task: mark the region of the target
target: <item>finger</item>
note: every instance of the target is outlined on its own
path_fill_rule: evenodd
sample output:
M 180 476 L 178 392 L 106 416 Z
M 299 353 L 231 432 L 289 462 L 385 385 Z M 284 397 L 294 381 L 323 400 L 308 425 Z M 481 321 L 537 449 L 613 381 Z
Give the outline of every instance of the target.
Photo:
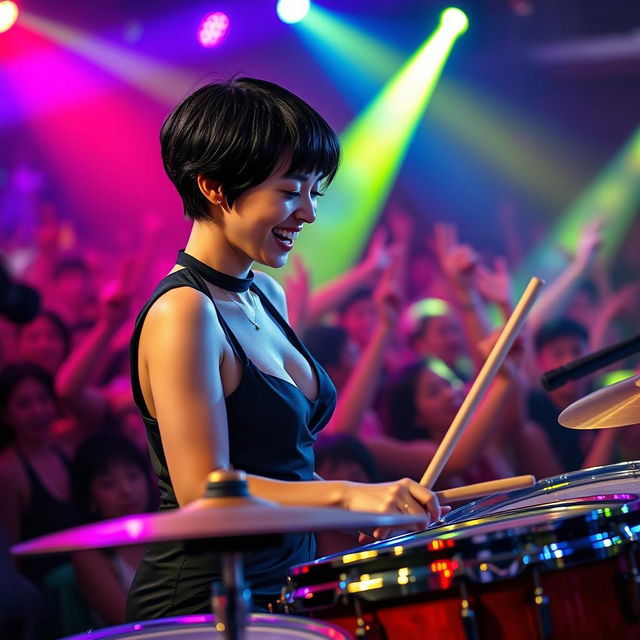
M 429 514 L 433 520 L 438 520 L 441 515 L 440 505 L 436 494 L 425 487 L 414 481 L 410 481 L 408 485 L 408 489 L 411 495 Z

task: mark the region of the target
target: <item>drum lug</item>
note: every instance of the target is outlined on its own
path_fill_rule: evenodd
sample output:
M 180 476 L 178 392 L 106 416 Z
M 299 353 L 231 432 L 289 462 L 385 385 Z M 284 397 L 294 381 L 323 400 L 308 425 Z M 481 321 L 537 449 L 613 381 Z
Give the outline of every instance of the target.
M 620 605 L 624 616 L 630 623 L 637 623 L 640 619 L 640 574 L 638 570 L 633 551 L 627 555 L 628 562 L 622 571 L 618 575 L 618 592 L 620 601 Z
M 461 606 L 460 615 L 466 640 L 479 640 L 480 636 L 479 635 L 475 611 L 470 606 L 466 584 L 463 581 L 460 585 Z
M 535 588 L 534 591 L 534 604 L 538 627 L 539 635 L 541 640 L 550 640 L 552 636 L 552 626 L 550 606 L 550 599 L 544 592 L 538 572 L 534 570 L 533 575 Z
M 387 636 L 383 625 L 374 613 L 372 622 L 367 622 L 364 618 L 361 604 L 356 598 L 354 601 L 354 609 L 357 627 L 355 631 L 354 635 L 357 640 L 387 640 Z

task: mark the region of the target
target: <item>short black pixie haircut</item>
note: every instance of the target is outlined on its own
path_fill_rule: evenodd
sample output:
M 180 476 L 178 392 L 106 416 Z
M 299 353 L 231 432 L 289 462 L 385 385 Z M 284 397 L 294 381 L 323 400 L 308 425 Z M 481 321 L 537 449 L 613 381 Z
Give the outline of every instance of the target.
M 272 174 L 284 157 L 290 158 L 287 173 L 321 173 L 324 189 L 333 180 L 339 163 L 340 147 L 338 138 L 326 121 L 302 99 L 278 85 L 254 78 L 240 77 L 224 82 L 210 83 L 198 89 L 175 108 L 164 122 L 160 135 L 163 164 L 166 172 L 182 198 L 186 217 L 193 220 L 209 219 L 209 203 L 198 188 L 197 175 L 220 181 L 227 203 L 231 206 L 244 191 L 262 182 Z

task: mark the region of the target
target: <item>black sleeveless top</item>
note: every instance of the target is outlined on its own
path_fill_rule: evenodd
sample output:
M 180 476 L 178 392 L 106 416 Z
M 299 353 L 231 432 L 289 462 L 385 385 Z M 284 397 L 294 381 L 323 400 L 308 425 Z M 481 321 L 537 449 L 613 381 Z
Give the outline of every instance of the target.
M 76 507 L 71 501 L 63 501 L 52 495 L 40 479 L 28 459 L 23 453 L 16 449 L 16 453 L 24 468 L 29 482 L 30 490 L 30 501 L 27 509 L 20 519 L 21 540 L 28 540 L 65 529 L 79 524 L 80 520 Z M 41 586 L 46 574 L 69 560 L 68 554 L 58 556 L 36 557 L 26 556 L 20 559 L 20 571 L 33 582 Z M 56 453 L 60 458 L 66 469 L 70 474 L 70 465 L 68 459 L 56 448 Z
M 316 400 L 311 401 L 293 384 L 279 377 L 261 372 L 250 359 L 216 307 L 216 313 L 223 331 L 243 369 L 239 386 L 225 399 L 228 427 L 230 461 L 233 466 L 249 473 L 286 481 L 308 481 L 313 479 L 314 459 L 312 448 L 318 433 L 327 423 L 335 406 L 336 391 L 327 374 L 312 357 L 274 306 L 254 283 L 250 288 L 260 299 L 264 308 L 288 339 L 308 360 L 317 378 L 318 391 Z M 218 556 L 209 549 L 195 551 L 179 542 L 152 545 L 146 550 L 130 591 L 127 606 L 127 619 L 132 621 L 162 617 L 210 612 L 211 582 L 219 579 Z M 164 277 L 138 316 L 130 345 L 133 394 L 146 426 L 152 465 L 158 480 L 161 496 L 160 510 L 177 508 L 178 504 L 171 483 L 157 421 L 148 413 L 139 382 L 137 360 L 141 329 L 147 313 L 156 300 L 171 289 L 187 286 L 203 292 L 214 302 L 205 280 L 211 269 L 187 255 L 189 266 Z M 291 565 L 311 560 L 315 554 L 315 542 L 312 534 L 286 534 L 281 542 L 247 554 L 245 558 L 245 576 L 252 590 L 255 608 L 259 609 L 279 594 Z

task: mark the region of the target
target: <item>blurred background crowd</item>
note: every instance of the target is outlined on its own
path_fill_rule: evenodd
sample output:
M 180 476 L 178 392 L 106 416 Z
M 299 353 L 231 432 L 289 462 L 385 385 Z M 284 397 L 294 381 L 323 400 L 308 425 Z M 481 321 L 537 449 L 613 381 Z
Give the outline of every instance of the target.
M 143 424 L 130 392 L 128 343 L 135 316 L 186 238 L 179 202 L 162 173 L 156 141 L 163 116 L 206 71 L 228 76 L 239 71 L 279 82 L 316 106 L 341 133 L 345 151 L 341 174 L 320 204 L 318 222 L 304 231 L 283 277 L 291 323 L 339 389 L 337 410 L 316 444 L 317 471 L 323 478 L 371 481 L 421 477 L 528 277 L 539 274 L 548 281 L 520 339 L 492 385 L 440 479 L 436 489 L 527 473 L 539 478 L 640 457 L 640 433 L 635 426 L 598 432 L 563 429 L 557 414 L 590 391 L 634 374 L 637 358 L 547 393 L 539 383 L 541 373 L 638 332 L 640 229 L 636 216 L 640 195 L 637 106 L 639 58 L 625 38 L 638 12 L 609 2 L 605 21 L 600 2 L 567 3 L 490 1 L 482 10 L 467 4 L 469 35 L 456 31 L 432 81 L 418 97 L 406 90 L 417 83 L 403 64 L 435 28 L 443 3 L 328 2 L 312 9 L 306 29 L 267 18 L 266 2 L 219 3 L 234 27 L 217 50 L 175 38 L 172 52 L 165 47 L 168 26 L 197 25 L 205 11 L 199 4 L 178 10 L 167 2 L 157 3 L 155 18 L 144 3 L 84 13 L 76 1 L 57 7 L 33 0 L 4 38 L 0 127 L 0 451 L 1 627 L 12 638 L 54 637 L 123 621 L 126 593 L 142 551 L 132 548 L 76 553 L 69 557 L 13 561 L 7 553 L 11 544 L 78 524 L 154 510 L 157 498 Z M 353 546 L 357 540 L 336 534 L 319 540 L 322 555 Z M 16 281 L 32 287 L 38 294 L 15 307 Z M 402 109 L 413 100 L 418 106 L 413 123 Z

